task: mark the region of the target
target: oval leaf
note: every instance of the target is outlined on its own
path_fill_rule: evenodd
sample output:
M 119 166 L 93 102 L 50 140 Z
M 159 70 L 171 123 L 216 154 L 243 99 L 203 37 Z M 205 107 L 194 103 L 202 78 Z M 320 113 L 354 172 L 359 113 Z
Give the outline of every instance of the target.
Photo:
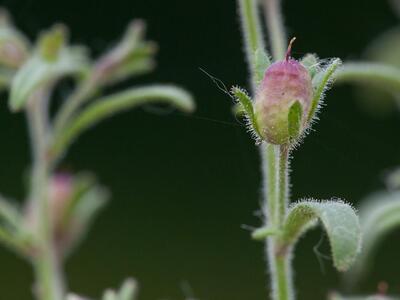
M 326 231 L 330 242 L 334 266 L 340 271 L 344 271 L 348 269 L 355 259 L 360 249 L 361 239 L 361 232 L 358 218 L 353 208 L 349 205 L 341 201 L 328 201 L 324 202 L 310 201 L 307 201 L 298 203 L 291 208 L 288 215 L 282 232 L 284 244 L 289 245 L 294 244 L 305 231 L 315 224 L 315 221 L 320 220 Z

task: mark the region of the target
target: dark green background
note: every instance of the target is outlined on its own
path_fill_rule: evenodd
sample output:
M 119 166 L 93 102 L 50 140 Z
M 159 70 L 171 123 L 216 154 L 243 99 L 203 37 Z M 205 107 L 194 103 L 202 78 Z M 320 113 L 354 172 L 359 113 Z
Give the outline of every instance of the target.
M 228 87 L 234 84 L 246 86 L 247 80 L 235 0 L 186 1 L 182 0 L 159 1 L 87 0 L 54 1 L 38 0 L 2 0 L 1 4 L 11 11 L 18 26 L 32 38 L 42 29 L 60 20 L 71 28 L 73 41 L 88 44 L 96 55 L 118 40 L 130 19 L 138 17 L 143 18 L 149 23 L 148 37 L 160 43 L 159 66 L 155 72 L 129 84 L 158 82 L 177 83 L 192 91 L 199 107 L 194 115 L 162 112 L 152 113 L 153 109 L 139 109 L 112 119 L 89 131 L 72 148 L 63 166 L 75 171 L 90 170 L 97 174 L 100 181 L 112 190 L 112 201 L 95 224 L 88 238 L 67 263 L 67 273 L 71 290 L 94 298 L 106 287 L 117 286 L 126 276 L 133 276 L 140 281 L 140 299 L 183 299 L 182 282 L 190 283 L 196 297 L 206 300 L 245 300 L 268 299 L 262 244 L 251 241 L 247 230 L 241 229 L 242 224 L 257 226 L 261 223 L 254 215 L 260 203 L 258 152 L 242 124 L 230 115 L 231 101 L 200 71 L 200 67 L 224 81 Z M 382 177 L 386 170 L 400 163 L 400 114 L 393 114 L 384 119 L 375 118 L 363 112 L 351 87 L 341 86 L 329 92 L 320 121 L 299 150 L 295 151 L 292 166 L 293 199 L 308 197 L 323 199 L 338 197 L 356 203 L 371 191 L 382 188 Z M 369 41 L 399 22 L 384 0 L 288 1 L 284 4 L 289 32 L 297 37 L 293 55 L 298 57 L 308 52 L 316 52 L 322 57 L 359 58 Z M 4 95 L 0 106 L 0 188 L 4 194 L 17 198 L 23 198 L 23 176 L 29 163 L 29 153 L 23 114 L 10 115 Z M 296 269 L 296 283 L 299 299 L 323 299 L 327 291 L 339 287 L 340 281 L 329 260 L 322 260 L 323 269 L 313 249 L 324 235 L 316 229 L 299 243 L 294 262 Z M 0 249 L 0 300 L 31 299 L 30 289 L 32 280 L 31 268 L 6 250 Z M 379 280 L 387 280 L 391 292 L 400 292 L 399 232 L 385 240 L 379 252 L 372 278 L 363 285 L 363 291 L 374 292 Z M 326 240 L 319 251 L 329 253 Z

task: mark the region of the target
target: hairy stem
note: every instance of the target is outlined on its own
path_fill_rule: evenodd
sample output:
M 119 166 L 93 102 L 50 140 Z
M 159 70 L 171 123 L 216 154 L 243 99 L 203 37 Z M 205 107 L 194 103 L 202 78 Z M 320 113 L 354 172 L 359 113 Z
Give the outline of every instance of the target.
M 49 134 L 49 129 L 47 119 L 47 93 L 40 90 L 31 97 L 27 112 L 28 126 L 30 130 L 32 149 L 32 154 L 33 164 L 30 195 L 31 206 L 34 212 L 35 218 L 38 222 L 37 227 L 36 238 L 38 246 L 38 251 L 33 260 L 36 280 L 36 288 L 37 298 L 43 300 L 63 300 L 64 294 L 64 286 L 62 274 L 60 270 L 60 262 L 58 258 L 53 244 L 51 223 L 47 195 L 49 175 L 49 170 L 47 157 L 47 153 Z
M 287 39 L 284 27 L 283 18 L 281 10 L 281 0 L 264 0 L 265 16 L 268 30 L 269 38 L 272 50 L 272 55 L 275 60 L 280 60 L 284 59 L 286 51 L 287 45 Z
M 257 49 L 264 49 L 265 47 L 264 41 L 261 28 L 261 21 L 259 15 L 259 7 L 258 0 L 238 0 L 242 31 L 244 40 L 246 57 L 250 71 L 253 90 L 256 86 L 256 74 L 255 57 L 255 53 Z
M 283 224 L 288 203 L 288 162 L 289 150 L 288 146 L 276 146 L 263 142 L 260 147 L 260 151 L 264 188 L 264 197 L 265 221 L 266 225 L 279 230 Z M 273 291 L 272 300 L 289 300 L 293 299 L 291 268 L 290 255 L 290 251 L 282 251 L 280 246 L 281 242 L 279 236 L 273 236 L 268 238 L 266 248 Z M 259 27 L 258 10 L 257 0 L 239 0 L 239 3 L 246 53 L 252 80 L 253 94 L 256 86 L 255 50 L 264 43 Z M 270 39 L 272 46 L 275 60 L 284 59 L 286 44 L 286 39 L 279 5 L 281 1 L 273 0 L 265 0 L 266 15 L 269 27 Z

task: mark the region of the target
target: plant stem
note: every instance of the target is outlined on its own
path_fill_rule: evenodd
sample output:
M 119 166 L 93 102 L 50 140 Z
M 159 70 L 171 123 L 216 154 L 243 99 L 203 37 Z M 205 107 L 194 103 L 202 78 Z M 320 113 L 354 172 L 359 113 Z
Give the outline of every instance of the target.
M 288 167 L 289 149 L 288 145 L 278 146 L 263 142 L 260 146 L 260 151 L 264 188 L 264 207 L 265 221 L 266 225 L 279 231 L 285 219 L 288 202 L 289 186 L 288 181 Z M 277 300 L 292 300 L 294 295 L 292 286 L 291 265 L 291 252 L 289 248 L 282 251 L 280 236 L 273 236 L 268 238 L 266 248 L 273 291 L 272 299 Z M 238 0 L 239 3 L 246 53 L 252 80 L 253 94 L 256 87 L 255 63 L 255 50 L 263 44 L 263 40 L 259 26 L 259 18 L 257 0 Z M 280 1 L 274 0 L 265 0 L 265 6 L 269 32 L 275 61 L 284 58 L 286 47 L 286 39 L 280 9 Z
M 86 102 L 95 91 L 96 89 L 95 79 L 91 77 L 83 82 L 73 93 L 70 97 L 68 97 L 59 111 L 55 117 L 54 124 L 54 129 L 57 134 L 65 127 L 68 122 L 73 116 L 80 106 Z
M 284 24 L 281 9 L 281 0 L 264 0 L 265 15 L 269 37 L 270 42 L 272 49 L 272 55 L 275 60 L 280 60 L 284 59 L 287 46 L 287 39 L 286 34 L 284 28 Z
M 47 196 L 49 174 L 49 170 L 47 156 L 49 134 L 49 130 L 47 118 L 47 105 L 48 93 L 41 90 L 34 94 L 30 100 L 27 112 L 28 126 L 30 130 L 32 149 L 33 166 L 30 196 L 31 206 L 34 211 L 35 217 L 38 223 L 36 236 L 38 247 L 38 252 L 33 260 L 37 287 L 37 298 L 43 300 L 62 300 L 64 296 L 64 287 L 62 275 L 60 268 L 60 262 L 53 244 L 52 232 L 49 208 Z
M 253 91 L 256 87 L 256 76 L 255 57 L 255 53 L 257 49 L 264 49 L 265 45 L 261 28 L 261 22 L 259 16 L 259 9 L 258 0 L 238 0 L 242 31 L 244 40 L 246 57 L 250 71 Z

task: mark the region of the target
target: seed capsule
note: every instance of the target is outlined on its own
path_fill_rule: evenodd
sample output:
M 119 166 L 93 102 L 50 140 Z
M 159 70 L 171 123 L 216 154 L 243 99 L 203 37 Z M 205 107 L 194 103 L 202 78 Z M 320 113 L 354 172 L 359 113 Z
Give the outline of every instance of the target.
M 313 95 L 311 77 L 306 68 L 296 60 L 290 57 L 291 46 L 294 40 L 293 38 L 289 45 L 285 60 L 273 63 L 266 71 L 264 77 L 256 93 L 254 106 L 256 121 L 263 139 L 272 144 L 287 144 L 298 137 L 307 125 L 307 117 L 311 107 L 312 93 Z M 297 136 L 292 136 L 290 130 L 289 113 L 291 108 L 297 101 L 301 106 L 300 126 Z

